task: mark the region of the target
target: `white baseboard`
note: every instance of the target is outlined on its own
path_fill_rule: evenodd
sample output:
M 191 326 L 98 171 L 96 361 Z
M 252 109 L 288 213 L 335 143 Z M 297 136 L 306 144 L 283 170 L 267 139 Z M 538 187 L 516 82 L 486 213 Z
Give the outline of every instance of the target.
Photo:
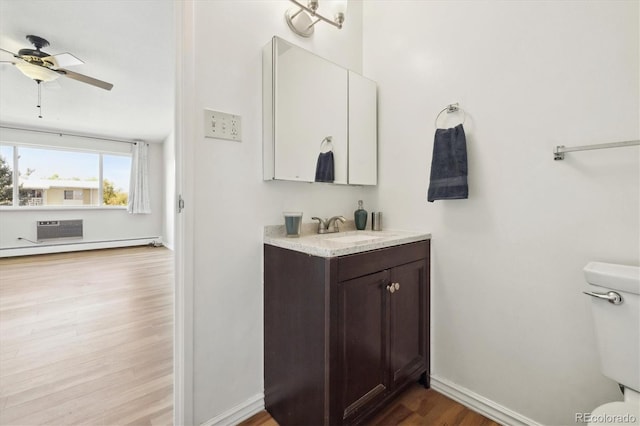
M 260 393 L 250 398 L 244 402 L 209 420 L 201 424 L 201 426 L 230 426 L 235 425 L 249 418 L 265 409 L 264 400 L 264 394 Z
M 514 426 L 544 426 L 532 420 L 476 393 L 447 380 L 432 375 L 430 378 L 430 385 L 432 389 L 458 402 L 492 420 L 503 425 Z M 247 419 L 265 409 L 264 402 L 264 394 L 260 393 L 242 403 L 211 419 L 201 424 L 201 426 L 230 426 L 235 425 Z
M 430 382 L 431 388 L 458 402 L 492 420 L 503 425 L 516 426 L 542 426 L 542 425 L 530 419 L 476 393 L 445 379 L 430 375 Z
M 154 242 L 162 242 L 161 237 L 148 237 L 146 238 L 140 238 L 104 241 L 90 242 L 83 242 L 51 243 L 21 247 L 5 248 L 0 248 L 0 258 L 9 257 L 31 255 L 57 253 L 79 251 L 100 249 L 124 247 L 132 246 L 147 245 Z

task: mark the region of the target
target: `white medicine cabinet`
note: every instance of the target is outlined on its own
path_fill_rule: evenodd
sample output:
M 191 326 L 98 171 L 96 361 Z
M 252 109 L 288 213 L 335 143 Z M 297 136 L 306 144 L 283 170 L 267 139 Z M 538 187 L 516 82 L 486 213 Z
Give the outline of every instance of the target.
M 309 182 L 315 182 L 316 164 L 320 153 L 330 150 L 334 153 L 334 184 L 377 185 L 377 98 L 375 82 L 274 36 L 271 41 L 263 50 L 263 180 L 283 180 Z M 330 137 L 331 143 L 322 142 Z

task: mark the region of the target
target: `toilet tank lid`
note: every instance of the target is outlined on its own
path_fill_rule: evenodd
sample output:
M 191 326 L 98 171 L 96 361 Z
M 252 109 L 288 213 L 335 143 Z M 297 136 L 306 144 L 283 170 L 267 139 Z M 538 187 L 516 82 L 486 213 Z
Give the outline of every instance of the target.
M 590 284 L 603 287 L 614 290 L 637 294 L 640 294 L 640 267 L 636 266 L 623 265 L 597 262 L 590 262 L 585 266 L 584 271 L 586 281 Z

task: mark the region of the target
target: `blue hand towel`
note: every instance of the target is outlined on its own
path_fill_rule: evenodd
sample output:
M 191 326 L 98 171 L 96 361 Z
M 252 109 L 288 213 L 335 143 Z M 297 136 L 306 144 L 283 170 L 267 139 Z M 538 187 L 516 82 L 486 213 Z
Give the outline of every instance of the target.
M 327 151 L 329 152 L 320 153 L 318 157 L 316 168 L 315 181 L 318 182 L 327 182 L 332 183 L 334 180 L 334 157 L 332 151 Z
M 467 164 L 467 154 L 465 133 L 462 124 L 455 127 L 446 129 L 436 129 L 434 144 L 430 178 L 430 183 L 428 191 L 428 201 L 452 199 L 464 199 L 468 198 L 468 194 L 467 175 L 468 171 Z

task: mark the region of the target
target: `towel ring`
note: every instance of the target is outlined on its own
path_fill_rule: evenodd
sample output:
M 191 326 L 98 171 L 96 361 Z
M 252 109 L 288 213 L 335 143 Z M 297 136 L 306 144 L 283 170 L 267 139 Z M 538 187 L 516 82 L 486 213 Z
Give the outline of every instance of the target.
M 463 115 L 462 122 L 459 124 L 464 124 L 466 119 L 466 114 L 464 110 L 465 109 L 460 108 L 458 103 L 454 103 L 456 104 L 451 104 L 446 107 L 440 111 L 436 117 L 435 122 L 435 127 L 438 128 L 438 120 L 441 115 L 445 112 L 448 114 L 456 112 L 461 111 Z
M 320 144 L 320 149 L 322 152 L 322 148 L 325 143 L 329 146 L 329 150 L 333 152 L 332 136 L 328 136 L 324 138 Z

